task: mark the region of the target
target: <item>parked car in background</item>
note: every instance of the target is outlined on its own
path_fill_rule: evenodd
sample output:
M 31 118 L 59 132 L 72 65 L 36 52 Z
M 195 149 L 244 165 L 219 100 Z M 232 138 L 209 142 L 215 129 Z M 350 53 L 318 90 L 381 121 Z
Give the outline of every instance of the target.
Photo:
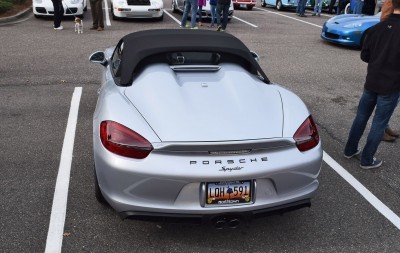
M 84 14 L 84 13 L 87 9 L 87 0 L 63 0 L 64 16 L 76 16 L 82 18 L 83 18 Z M 32 7 L 34 15 L 34 16 L 38 18 L 44 16 L 54 16 L 54 11 L 53 4 L 51 0 L 32 0 Z
M 280 85 L 270 81 L 259 65 L 257 55 L 249 50 L 239 39 L 228 33 L 206 30 L 176 29 L 143 30 L 126 35 L 115 46 L 91 55 L 90 61 L 102 67 L 102 82 L 93 119 L 93 139 L 95 195 L 99 202 L 111 205 L 123 218 L 201 223 L 212 222 L 216 228 L 237 227 L 241 222 L 267 214 L 284 212 L 310 206 L 310 200 L 318 188 L 318 177 L 322 161 L 322 148 L 317 128 L 309 110 L 297 95 Z
M 183 13 L 184 9 L 185 0 L 172 0 L 172 11 L 175 13 Z M 202 18 L 211 18 L 211 13 L 209 0 L 206 0 L 206 6 L 203 6 L 202 11 Z M 231 5 L 230 5 L 228 18 L 229 20 L 232 18 L 234 11 L 233 3 L 231 0 Z M 187 16 L 191 18 L 191 12 L 189 12 Z
M 261 0 L 261 6 L 264 7 L 269 6 L 273 6 L 279 11 L 284 9 L 285 8 L 296 8 L 297 6 L 297 0 Z
M 111 8 L 112 18 L 115 20 L 126 18 L 127 19 L 131 18 L 146 19 L 154 19 L 163 20 L 164 13 L 163 2 L 162 0 L 111 0 Z
M 328 11 L 330 3 L 331 3 L 331 0 L 323 0 L 322 3 L 322 10 L 324 11 Z M 309 0 L 307 3 L 306 8 L 310 9 L 314 10 L 315 0 Z M 334 11 L 336 12 L 339 1 L 340 0 L 336 0 L 334 6 Z
M 381 11 L 375 15 L 371 16 L 360 14 L 345 14 L 336 16 L 326 21 L 323 26 L 321 33 L 321 38 L 327 41 L 348 46 L 354 46 L 361 47 L 369 28 L 370 28 L 376 24 L 380 21 Z
M 252 8 L 256 5 L 257 1 L 258 0 L 232 0 L 233 5 L 235 9 L 244 8 L 249 9 L 247 10 L 252 10 Z

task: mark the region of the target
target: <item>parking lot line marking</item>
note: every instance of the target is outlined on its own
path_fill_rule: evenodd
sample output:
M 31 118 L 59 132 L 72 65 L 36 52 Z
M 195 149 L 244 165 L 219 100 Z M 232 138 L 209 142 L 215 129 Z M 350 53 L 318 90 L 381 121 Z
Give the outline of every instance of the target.
M 61 252 L 63 238 L 64 226 L 66 214 L 67 201 L 71 167 L 74 143 L 79 107 L 82 91 L 82 87 L 76 87 L 72 97 L 70 110 L 62 149 L 60 163 L 56 183 L 50 219 L 48 234 L 47 236 L 45 252 L 48 253 Z
M 322 26 L 311 23 L 297 18 L 286 15 L 279 13 L 275 12 L 262 9 L 263 8 L 253 7 L 258 10 L 259 10 L 273 14 L 285 17 L 291 19 L 304 23 L 320 28 L 322 28 Z
M 180 21 L 173 16 L 173 15 L 168 12 L 169 11 L 164 10 L 165 13 L 170 17 L 177 23 L 180 25 L 181 23 L 181 21 Z
M 108 0 L 104 1 L 104 6 L 105 4 L 104 10 L 105 8 L 106 24 L 107 26 L 111 26 L 111 24 L 109 14 L 108 1 L 106 1 Z
M 251 26 L 257 28 L 258 26 L 246 21 L 239 18 L 235 16 L 231 16 L 234 18 L 238 20 Z
M 334 170 L 344 179 L 356 190 L 376 209 L 384 216 L 394 225 L 400 230 L 400 218 L 374 195 L 364 186 L 346 170 L 331 157 L 323 150 L 323 160 Z

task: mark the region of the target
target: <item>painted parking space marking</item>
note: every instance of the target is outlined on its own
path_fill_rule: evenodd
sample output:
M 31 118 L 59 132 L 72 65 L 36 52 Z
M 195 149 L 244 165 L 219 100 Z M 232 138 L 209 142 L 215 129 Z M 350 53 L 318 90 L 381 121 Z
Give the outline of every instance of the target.
M 271 11 L 266 10 L 261 8 L 255 7 L 254 7 L 255 9 L 266 12 L 277 15 L 285 17 L 291 19 L 307 24 L 320 28 L 322 28 L 322 26 L 318 25 L 305 21 L 304 20 L 293 17 L 283 14 Z
M 323 160 L 344 179 L 355 189 L 376 209 L 384 216 L 394 225 L 400 230 L 400 218 L 391 210 L 375 196 L 365 187 L 346 170 L 331 157 L 324 151 L 323 154 Z
M 82 87 L 76 87 L 72 97 L 70 110 L 62 149 L 60 162 L 53 200 L 48 233 L 47 236 L 45 252 L 48 253 L 61 252 L 62 245 L 67 203 L 70 175 L 72 160 L 76 128 L 77 123 L 80 100 L 82 93 Z
M 164 14 L 165 12 L 170 18 L 171 16 L 171 20 L 172 19 L 177 23 L 180 25 L 181 23 L 181 21 L 176 18 L 166 10 L 164 10 Z
M 105 16 L 106 24 L 107 26 L 111 26 L 110 18 L 109 14 L 108 1 L 104 1 Z
M 239 18 L 235 16 L 232 16 L 233 18 L 238 20 L 255 28 L 259 27 L 258 26 L 246 21 Z

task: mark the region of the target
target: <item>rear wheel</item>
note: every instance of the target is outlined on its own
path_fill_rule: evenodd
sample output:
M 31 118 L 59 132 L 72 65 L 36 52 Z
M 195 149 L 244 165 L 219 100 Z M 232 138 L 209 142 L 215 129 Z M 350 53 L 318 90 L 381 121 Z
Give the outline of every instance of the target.
M 281 0 L 277 0 L 276 4 L 276 8 L 279 12 L 280 11 L 283 9 L 282 2 Z
M 351 12 L 350 3 L 349 3 L 345 6 L 344 13 L 347 14 L 351 14 Z

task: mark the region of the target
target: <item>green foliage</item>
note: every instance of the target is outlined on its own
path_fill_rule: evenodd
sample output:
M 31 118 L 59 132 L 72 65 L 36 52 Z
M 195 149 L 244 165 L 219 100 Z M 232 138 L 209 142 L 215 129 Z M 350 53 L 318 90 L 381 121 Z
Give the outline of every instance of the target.
M 7 11 L 12 8 L 13 4 L 11 1 L 13 0 L 0 0 L 0 13 L 3 13 Z
M 0 0 L 0 13 L 3 13 L 9 10 L 14 6 L 12 5 L 18 5 L 23 4 L 28 0 Z

